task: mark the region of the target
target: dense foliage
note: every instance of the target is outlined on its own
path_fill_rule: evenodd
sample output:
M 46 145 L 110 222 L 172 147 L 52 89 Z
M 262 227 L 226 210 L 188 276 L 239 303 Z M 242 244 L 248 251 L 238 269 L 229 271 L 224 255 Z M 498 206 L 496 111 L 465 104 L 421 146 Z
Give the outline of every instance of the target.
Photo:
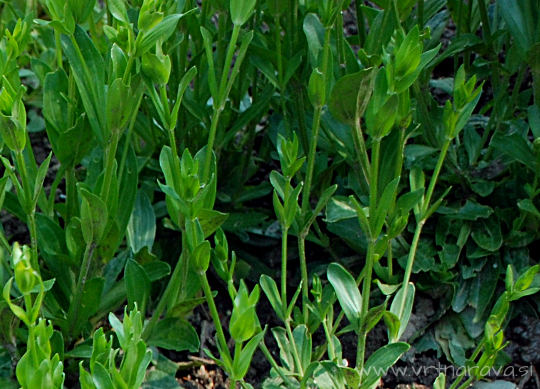
M 4 287 L 0 308 L 0 387 L 5 388 L 100 388 L 179 387 L 163 350 L 199 352 L 199 325 L 193 321 L 192 312 L 204 303 L 215 326 L 215 345 L 204 351 L 227 375 L 231 386 L 252 387 L 245 379 L 255 352 L 260 349 L 271 367 L 256 384 L 264 388 L 372 388 L 414 343 L 418 352 L 431 349 L 457 366 L 476 366 L 474 373 L 447 380 L 441 373 L 434 386 L 462 388 L 485 377 L 487 369 L 510 362 L 504 352 L 504 330 L 515 312 L 539 316 L 540 265 L 534 255 L 540 236 L 540 2 L 536 0 L 379 0 L 370 2 L 338 0 L 112 0 L 15 0 L 0 2 L 0 127 L 3 173 L 0 179 L 0 205 L 11 224 L 25 224 L 28 234 L 12 234 L 7 227 L 0 230 L 0 282 Z M 420 293 L 437 299 L 437 315 L 412 334 L 406 330 Z M 379 349 L 366 353 L 366 340 L 377 325 L 386 327 L 387 338 Z M 354 334 L 356 353 L 346 361 L 342 340 Z M 264 298 L 276 318 L 258 310 Z M 268 348 L 276 343 L 279 355 Z

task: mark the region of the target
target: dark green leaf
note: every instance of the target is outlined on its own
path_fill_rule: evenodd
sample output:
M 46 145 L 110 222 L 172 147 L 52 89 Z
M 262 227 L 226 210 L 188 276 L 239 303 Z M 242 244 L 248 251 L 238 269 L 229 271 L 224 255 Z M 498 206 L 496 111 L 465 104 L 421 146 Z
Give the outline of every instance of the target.
M 169 350 L 182 351 L 186 350 L 193 353 L 199 351 L 200 342 L 197 333 L 191 324 L 184 320 L 176 318 L 167 318 L 158 322 L 151 336 L 148 340 L 148 345 L 151 345 L 164 348 Z

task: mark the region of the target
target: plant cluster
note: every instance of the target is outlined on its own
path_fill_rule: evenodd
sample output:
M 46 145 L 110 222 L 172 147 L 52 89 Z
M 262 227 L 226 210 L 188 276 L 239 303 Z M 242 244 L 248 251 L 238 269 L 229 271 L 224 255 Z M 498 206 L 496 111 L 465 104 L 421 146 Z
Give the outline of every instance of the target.
M 164 350 L 197 352 L 201 346 L 192 312 L 204 303 L 215 328 L 215 345 L 203 350 L 227 375 L 231 388 L 253 386 L 245 379 L 258 349 L 272 366 L 258 384 L 263 388 L 375 388 L 383 376 L 414 344 L 417 351 L 433 350 L 459 366 L 478 366 L 476 376 L 460 376 L 448 384 L 454 389 L 485 378 L 483 369 L 508 363 L 503 331 L 516 311 L 536 315 L 540 312 L 540 266 L 532 255 L 540 237 L 540 2 L 536 0 L 378 0 L 373 2 L 337 0 L 115 0 L 99 1 L 17 0 L 0 2 L 0 143 L 3 174 L 0 180 L 0 208 L 28 229 L 27 238 L 0 228 L 0 282 L 4 288 L 0 305 L 0 360 L 14 369 L 0 370 L 0 386 L 33 389 L 79 385 L 83 388 L 179 387 Z M 437 316 L 414 334 L 407 332 L 417 295 L 433 295 L 439 302 Z M 386 328 L 387 337 L 377 350 L 366 350 L 368 335 L 377 326 Z M 259 300 L 266 299 L 279 325 L 260 315 Z M 44 157 L 35 152 L 45 137 L 50 153 Z M 357 341 L 354 356 L 348 352 L 350 335 Z M 439 389 L 447 387 L 442 374 L 433 385 Z M 345 16 L 356 15 L 352 25 Z

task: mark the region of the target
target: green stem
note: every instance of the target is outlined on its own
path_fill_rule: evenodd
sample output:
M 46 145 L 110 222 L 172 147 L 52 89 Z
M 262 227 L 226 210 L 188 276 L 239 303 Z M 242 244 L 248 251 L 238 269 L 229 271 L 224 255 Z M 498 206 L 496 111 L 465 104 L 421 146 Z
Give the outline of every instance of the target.
M 212 154 L 215 141 L 218 124 L 221 113 L 221 109 L 217 108 L 219 109 L 214 109 L 214 112 L 212 118 L 207 147 L 203 172 L 203 182 L 205 183 L 208 181 L 209 177 L 212 158 Z
M 408 285 L 412 271 L 419 240 L 425 221 L 423 218 L 417 224 L 412 242 L 409 251 L 406 268 L 402 284 L 403 291 L 402 296 L 401 302 L 399 306 L 398 318 L 401 320 L 403 313 L 406 300 L 407 296 Z
M 283 374 L 282 369 L 281 369 L 269 350 L 265 344 L 263 340 L 259 345 L 259 347 L 262 352 L 274 370 L 280 377 L 286 385 L 287 384 L 292 385 L 291 381 L 287 376 Z
M 286 317 L 285 321 L 285 325 L 290 344 L 292 345 L 292 353 L 295 364 L 297 366 L 297 370 L 300 376 L 303 376 L 304 374 L 303 368 L 299 356 L 296 344 L 291 328 L 290 323 L 290 319 Z
M 369 240 L 366 258 L 366 264 L 364 277 L 362 285 L 362 317 L 361 324 L 363 328 L 367 318 L 367 314 L 369 310 L 369 305 L 371 289 L 371 283 L 373 267 L 373 261 L 375 242 L 374 238 Z M 356 368 L 362 377 L 363 372 L 365 355 L 365 351 L 367 332 L 362 330 L 358 335 L 357 351 Z
M 449 389 L 456 389 L 461 382 L 465 376 L 467 369 L 463 369 L 458 376 L 454 382 L 450 385 Z
M 470 387 L 470 386 L 474 381 L 475 380 L 474 377 L 469 377 L 460 387 L 459 389 L 465 389 Z
M 216 329 L 216 334 L 217 340 L 220 344 L 221 352 L 224 352 L 228 360 L 231 361 L 231 357 L 230 352 L 228 348 L 225 336 L 221 323 L 219 315 L 212 293 L 207 277 L 205 273 L 200 275 L 202 286 L 210 312 L 213 321 Z
M 439 158 L 433 174 L 430 180 L 430 183 L 425 197 L 424 204 L 420 213 L 414 235 L 408 255 L 406 268 L 402 284 L 403 292 L 399 311 L 398 318 L 402 318 L 404 308 L 407 296 L 408 285 L 412 271 L 415 258 L 420 237 L 422 229 L 427 219 L 427 215 L 426 214 L 429 209 L 430 204 L 434 189 L 450 144 L 451 140 L 447 139 L 444 144 L 439 155 Z
M 310 195 L 314 171 L 316 155 L 317 142 L 320 126 L 320 122 L 322 111 L 322 106 L 318 106 L 315 110 L 313 119 L 312 128 L 312 133 L 309 152 L 308 157 L 308 164 L 306 173 L 305 184 L 303 189 L 302 202 L 302 214 L 306 214 L 310 207 Z
M 54 215 L 54 207 L 56 196 L 56 192 L 59 185 L 64 177 L 66 170 L 66 166 L 63 164 L 61 164 L 56 174 L 53 182 L 50 189 L 46 212 L 48 216 L 53 217 Z
M 60 40 L 61 35 L 59 31 L 56 28 L 54 31 L 55 40 L 56 52 L 57 65 L 59 69 L 63 69 L 63 60 L 61 42 L 61 38 Z
M 305 215 L 309 208 L 310 195 L 314 170 L 316 155 L 316 151 L 320 126 L 320 122 L 323 105 L 318 105 L 315 109 L 312 126 L 312 135 L 310 144 L 310 148 L 308 156 L 308 164 L 302 198 L 302 214 Z M 322 71 L 325 87 L 326 84 L 330 51 L 329 41 L 330 42 L 331 31 L 330 27 L 325 29 L 324 47 L 322 63 Z M 307 284 L 302 286 L 308 288 Z
M 436 184 L 444 162 L 447 153 L 451 142 L 448 138 L 443 145 L 435 169 L 431 178 L 429 186 L 425 196 L 424 207 L 421 217 L 425 220 L 425 213 L 428 211 L 434 190 Z
M 37 228 L 35 214 L 35 209 L 33 209 L 27 217 L 28 224 L 30 237 L 31 240 L 32 268 L 38 272 L 38 275 L 40 272 L 38 257 L 38 249 L 37 232 Z
M 128 57 L 128 61 L 126 66 L 122 80 L 123 83 L 127 85 L 128 83 L 128 81 L 131 71 L 135 57 L 134 53 L 131 53 Z
M 302 282 L 302 309 L 304 322 L 307 326 L 309 318 L 309 313 L 307 304 L 309 300 L 308 287 L 308 280 L 307 263 L 305 245 L 305 236 L 302 232 L 298 237 L 298 247 L 300 263 Z
M 242 27 L 238 25 L 234 25 L 232 33 L 227 50 L 227 54 L 226 56 L 219 87 L 219 106 L 222 110 L 228 97 L 225 96 L 227 84 L 229 78 L 229 74 L 234 54 L 236 50 L 236 46 L 241 28 Z
M 283 226 L 282 231 L 282 237 L 281 260 L 282 264 L 281 271 L 281 289 L 282 311 L 284 315 L 287 311 L 287 307 L 288 303 L 287 296 L 287 248 L 288 228 Z
M 331 361 L 335 361 L 336 358 L 334 345 L 331 332 L 328 327 L 327 320 L 326 316 L 322 322 L 323 327 L 325 335 L 328 345 L 328 355 Z
M 417 7 L 417 16 L 418 24 L 420 29 L 423 29 L 424 23 L 424 0 L 418 0 Z
M 353 141 L 359 162 L 367 184 L 369 185 L 370 181 L 370 169 L 371 169 L 366 147 L 361 126 L 360 120 L 362 119 L 358 118 L 355 120 L 356 124 L 353 131 Z
M 376 210 L 378 194 L 378 181 L 379 169 L 380 149 L 381 139 L 373 139 L 372 147 L 371 152 L 371 163 L 370 182 L 369 189 L 370 187 L 369 198 L 370 217 L 375 214 Z M 371 239 L 376 239 L 376 236 L 372 236 Z

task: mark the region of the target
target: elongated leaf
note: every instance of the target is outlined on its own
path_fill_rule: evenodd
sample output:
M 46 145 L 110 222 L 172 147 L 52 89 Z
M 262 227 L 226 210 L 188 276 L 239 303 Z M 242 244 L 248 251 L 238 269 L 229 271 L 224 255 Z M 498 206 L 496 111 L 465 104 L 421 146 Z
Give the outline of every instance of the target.
M 327 275 L 328 279 L 334 288 L 339 302 L 347 318 L 355 330 L 355 331 L 359 331 L 362 314 L 362 298 L 354 279 L 347 270 L 337 263 L 332 263 L 328 266 Z
M 128 259 L 124 271 L 124 280 L 126 287 L 126 291 L 128 303 L 128 309 L 133 310 L 136 303 L 139 310 L 144 313 L 150 296 L 150 290 L 151 282 L 143 267 L 131 259 Z
M 140 41 L 137 47 L 137 53 L 140 55 L 147 52 L 155 45 L 158 40 L 165 41 L 174 33 L 177 24 L 180 19 L 194 11 L 193 9 L 183 14 L 174 14 L 166 16 L 162 21 L 147 32 Z
M 107 223 L 108 215 L 107 207 L 103 200 L 83 187 L 79 187 L 79 192 L 82 198 L 81 213 L 81 226 L 84 239 L 87 244 L 93 243 L 98 243 L 101 239 Z
M 265 274 L 261 275 L 259 283 L 260 283 L 261 287 L 268 299 L 277 316 L 282 320 L 284 320 L 283 313 L 281 298 L 276 284 L 274 280 L 270 277 Z
M 124 0 L 108 0 L 107 4 L 108 6 L 109 11 L 113 17 L 119 21 L 126 23 L 129 23 L 127 12 L 125 5 Z
M 143 247 L 148 247 L 149 251 L 150 251 L 154 242 L 156 230 L 156 220 L 155 213 L 149 198 L 143 191 L 139 190 L 136 197 L 135 205 L 128 224 L 127 235 L 128 244 L 134 253 L 138 253 Z
M 406 298 L 403 303 L 403 299 L 404 287 L 402 286 L 396 294 L 393 300 L 390 308 L 390 312 L 396 315 L 399 320 L 399 330 L 395 338 L 389 340 L 392 342 L 397 342 L 404 332 L 408 324 L 413 305 L 415 292 L 415 288 L 413 283 L 409 282 L 407 286 Z
M 356 118 L 361 118 L 365 110 L 371 96 L 375 79 L 377 72 L 377 68 L 368 68 L 352 74 L 348 74 L 339 79 L 334 86 L 332 90 L 329 102 L 329 109 L 336 118 L 347 124 L 354 125 Z
M 382 347 L 375 351 L 366 362 L 364 366 L 364 370 L 365 378 L 363 379 L 362 388 L 369 388 L 374 384 L 385 374 L 387 370 L 395 364 L 402 354 L 406 352 L 411 347 L 406 343 L 400 342 L 398 343 L 393 343 Z
M 63 48 L 71 66 L 76 83 L 78 91 L 81 96 L 85 110 L 93 132 L 101 142 L 105 142 L 107 135 L 105 132 L 106 128 L 105 115 L 106 102 L 105 95 L 105 77 L 104 73 L 105 67 L 102 57 L 85 31 L 78 25 L 72 39 L 64 35 L 62 37 L 62 42 Z

